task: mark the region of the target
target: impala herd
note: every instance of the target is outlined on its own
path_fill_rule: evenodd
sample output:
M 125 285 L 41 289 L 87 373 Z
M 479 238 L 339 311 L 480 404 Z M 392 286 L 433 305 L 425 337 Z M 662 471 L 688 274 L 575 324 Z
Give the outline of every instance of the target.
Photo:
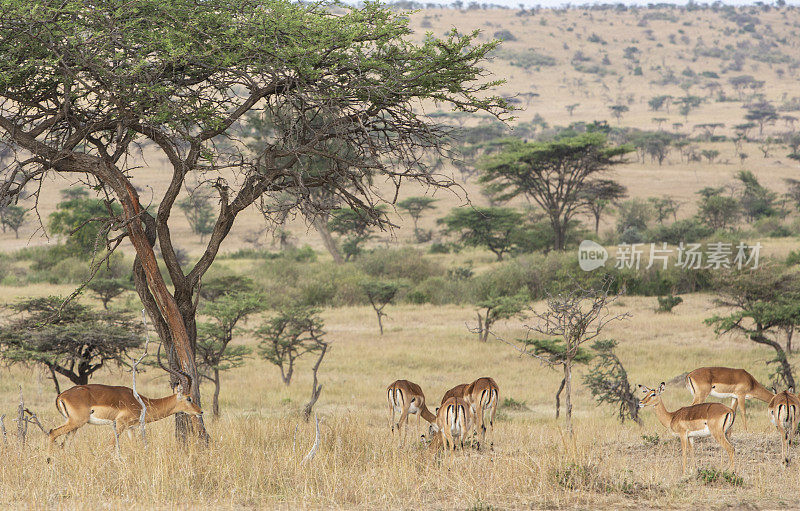
M 712 436 L 727 451 L 730 469 L 734 464 L 734 448 L 729 439 L 730 431 L 740 410 L 742 425 L 746 431 L 745 405 L 747 399 L 754 398 L 768 403 L 769 418 L 781 437 L 781 461 L 789 464 L 789 450 L 800 416 L 800 400 L 792 387 L 779 393 L 767 389 L 745 370 L 720 367 L 703 367 L 688 373 L 685 379 L 686 388 L 693 396 L 692 404 L 669 412 L 660 397 L 666 386 L 664 382 L 654 389 L 640 385 L 639 408 L 653 408 L 657 418 L 670 432 L 681 439 L 683 472 L 687 471 L 687 454 L 694 462 L 694 442 L 696 438 Z M 481 377 L 472 382 L 458 385 L 446 392 L 434 414 L 428 407 L 425 396 L 420 386 L 407 380 L 397 380 L 386 388 L 391 418 L 391 429 L 398 432 L 401 448 L 407 439 L 409 415 L 417 415 L 418 428 L 422 418 L 429 423 L 428 432 L 421 437 L 429 442 L 431 451 L 443 447 L 448 452 L 473 441 L 478 449 L 486 444 L 487 418 L 491 436 L 490 449 L 494 443 L 494 422 L 499 399 L 499 387 L 491 377 Z M 115 426 L 117 435 L 130 428 L 139 426 L 141 406 L 131 388 L 94 384 L 76 386 L 58 395 L 55 402 L 57 410 L 66 419 L 66 423 L 49 431 L 49 444 L 51 449 L 57 437 L 71 434 L 86 424 Z M 146 409 L 145 422 L 153 422 L 179 412 L 198 415 L 203 412 L 192 400 L 190 393 L 192 381 L 186 373 L 173 371 L 161 365 L 180 380 L 174 394 L 160 399 L 153 399 L 140 396 Z M 718 403 L 704 403 L 708 396 L 732 399 L 731 407 Z

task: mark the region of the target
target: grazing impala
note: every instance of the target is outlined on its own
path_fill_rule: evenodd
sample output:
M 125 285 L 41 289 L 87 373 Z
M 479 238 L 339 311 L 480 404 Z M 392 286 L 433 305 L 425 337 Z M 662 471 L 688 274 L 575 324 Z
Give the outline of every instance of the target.
M 653 407 L 659 421 L 675 435 L 680 437 L 682 449 L 682 467 L 685 475 L 687 467 L 687 449 L 694 462 L 694 438 L 699 437 L 713 436 L 717 441 L 728 453 L 730 469 L 733 470 L 734 460 L 734 449 L 727 436 L 735 418 L 735 413 L 731 408 L 719 403 L 704 403 L 687 406 L 672 412 L 667 411 L 661 398 L 661 394 L 666 387 L 663 381 L 657 390 L 638 385 L 644 395 L 639 402 L 639 408 Z
M 418 418 L 418 430 L 420 417 L 431 423 L 435 421 L 436 417 L 427 407 L 424 395 L 420 386 L 407 380 L 397 380 L 387 387 L 387 396 L 392 417 L 391 422 L 392 432 L 394 432 L 396 427 L 401 438 L 400 445 L 404 444 L 407 434 L 408 418 L 409 414 L 416 414 Z M 400 414 L 399 420 L 395 422 L 396 413 Z M 405 433 L 402 432 L 405 427 Z
M 800 418 L 800 399 L 793 393 L 794 389 L 790 388 L 780 393 L 775 393 L 768 406 L 770 419 L 772 423 L 776 428 L 781 437 L 781 457 L 787 466 L 789 463 L 789 453 L 788 448 L 791 444 L 793 439 L 794 433 L 798 425 L 798 418 Z
M 72 433 L 87 423 L 94 425 L 112 425 L 116 420 L 116 431 L 118 435 L 128 428 L 139 425 L 141 406 L 135 397 L 131 388 L 120 386 L 111 386 L 99 384 L 88 384 L 75 386 L 59 394 L 55 402 L 57 409 L 66 419 L 66 423 L 49 431 L 49 446 L 52 447 L 57 437 Z M 185 373 L 166 369 L 185 381 L 176 387 L 174 394 L 160 399 L 153 399 L 141 396 L 146 408 L 145 422 L 150 423 L 180 412 L 196 415 L 202 415 L 200 407 L 193 403 L 190 396 L 191 378 Z
M 774 395 L 745 370 L 722 367 L 704 367 L 693 370 L 686 377 L 686 384 L 687 388 L 693 396 L 693 405 L 701 403 L 709 396 L 721 398 L 732 398 L 731 407 L 734 411 L 741 407 L 743 428 L 747 430 L 745 410 L 745 401 L 749 398 L 755 398 L 768 403 Z
M 431 449 L 436 449 L 440 443 L 444 445 L 445 451 L 456 450 L 456 439 L 458 440 L 463 451 L 464 440 L 467 434 L 472 427 L 472 414 L 470 411 L 470 405 L 462 398 L 453 396 L 448 398 L 437 411 L 435 421 L 430 424 L 429 432 L 432 436 Z
M 493 424 L 499 397 L 499 388 L 493 379 L 489 377 L 482 377 L 469 384 L 460 384 L 446 392 L 442 400 L 442 405 L 449 397 L 459 397 L 465 400 L 470 406 L 470 410 L 473 415 L 472 426 L 477 429 L 480 429 L 482 435 L 480 444 L 483 444 L 485 440 L 486 429 L 484 417 L 486 411 L 490 412 L 489 422 L 491 430 L 492 444 L 493 447 L 494 433 Z

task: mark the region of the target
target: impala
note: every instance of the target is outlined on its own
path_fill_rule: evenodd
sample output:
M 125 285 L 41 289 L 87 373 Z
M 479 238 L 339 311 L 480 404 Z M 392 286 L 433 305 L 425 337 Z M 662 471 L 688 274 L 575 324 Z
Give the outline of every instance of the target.
M 447 451 L 456 449 L 456 439 L 458 439 L 463 451 L 464 440 L 467 434 L 472 427 L 472 414 L 470 411 L 470 405 L 462 398 L 453 396 L 448 398 L 437 411 L 436 420 L 430 424 L 429 433 L 432 437 L 430 448 L 435 450 L 441 442 Z
M 493 424 L 499 397 L 499 388 L 493 379 L 489 377 L 482 377 L 469 384 L 460 384 L 446 392 L 442 400 L 442 405 L 449 397 L 459 397 L 465 400 L 470 406 L 470 410 L 473 415 L 472 425 L 476 430 L 480 429 L 481 433 L 481 440 L 479 446 L 485 442 L 486 429 L 484 417 L 486 411 L 490 412 L 489 422 L 491 430 L 491 436 L 492 440 L 491 445 L 493 448 L 494 433 Z
M 397 380 L 387 387 L 387 394 L 391 416 L 391 423 L 393 434 L 396 427 L 401 438 L 400 446 L 403 446 L 407 435 L 408 418 L 409 414 L 416 414 L 418 418 L 418 430 L 420 417 L 431 423 L 435 421 L 436 417 L 427 407 L 425 401 L 425 397 L 420 386 L 407 380 Z M 400 414 L 399 420 L 395 422 L 396 413 Z M 405 427 L 405 433 L 403 433 L 403 427 Z
M 654 408 L 658 420 L 675 435 L 680 437 L 682 449 L 682 461 L 683 473 L 686 474 L 687 462 L 687 449 L 694 463 L 694 438 L 699 437 L 713 436 L 722 447 L 727 451 L 729 458 L 730 470 L 733 470 L 734 460 L 734 448 L 728 438 L 729 431 L 735 419 L 735 414 L 732 409 L 720 403 L 708 403 L 696 404 L 680 408 L 673 412 L 667 411 L 660 396 L 666 387 L 663 381 L 657 390 L 651 389 L 641 385 L 639 387 L 644 395 L 639 402 L 639 408 L 650 407 Z
M 51 450 L 57 437 L 73 433 L 85 424 L 100 425 L 112 425 L 116 420 L 116 435 L 120 434 L 128 428 L 139 425 L 141 406 L 135 397 L 132 389 L 128 387 L 96 384 L 74 386 L 58 395 L 55 402 L 58 411 L 67 421 L 62 425 L 49 431 L 49 446 Z M 165 369 L 185 381 L 177 386 L 173 395 L 157 399 L 148 398 L 140 395 L 146 407 L 145 423 L 150 423 L 180 412 L 196 415 L 202 415 L 202 409 L 193 402 L 190 395 L 191 378 L 188 374 L 171 370 L 161 365 Z
M 741 407 L 743 427 L 747 431 L 745 404 L 746 398 L 755 398 L 768 403 L 774 395 L 745 370 L 722 367 L 704 367 L 693 370 L 686 377 L 686 384 L 687 388 L 693 396 L 693 405 L 701 403 L 709 396 L 721 398 L 732 398 L 731 406 L 734 411 Z
M 776 393 L 769 403 L 768 409 L 771 422 L 776 428 L 781 437 L 781 457 L 788 466 L 789 463 L 789 453 L 788 448 L 791 444 L 793 439 L 794 433 L 797 428 L 800 408 L 800 399 L 793 393 L 794 389 L 790 387 L 789 389 L 780 393 Z

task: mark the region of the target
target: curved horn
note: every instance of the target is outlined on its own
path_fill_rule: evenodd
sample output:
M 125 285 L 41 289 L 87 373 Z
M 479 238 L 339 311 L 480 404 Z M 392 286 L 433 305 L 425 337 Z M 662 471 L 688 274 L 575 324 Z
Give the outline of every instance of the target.
M 160 367 L 165 371 L 175 376 L 180 380 L 186 380 L 181 383 L 185 383 L 185 387 L 184 392 L 190 393 L 192 386 L 192 377 L 185 372 L 181 370 L 177 371 L 170 368 L 164 365 L 161 360 L 160 356 L 161 348 L 163 343 L 160 343 L 157 352 L 157 360 Z

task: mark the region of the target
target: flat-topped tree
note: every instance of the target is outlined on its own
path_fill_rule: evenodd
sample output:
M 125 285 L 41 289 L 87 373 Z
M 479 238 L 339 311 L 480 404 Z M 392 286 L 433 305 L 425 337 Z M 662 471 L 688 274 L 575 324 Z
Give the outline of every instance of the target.
M 508 145 L 500 154 L 487 159 L 484 163 L 480 181 L 497 194 L 498 200 L 507 200 L 521 195 L 539 205 L 547 215 L 555 234 L 554 250 L 565 250 L 567 230 L 571 219 L 587 207 L 585 192 L 588 186 L 613 166 L 623 162 L 622 156 L 632 150 L 627 146 L 609 146 L 603 133 L 591 132 L 576 136 L 548 141 Z
M 297 208 L 327 207 L 314 203 L 315 191 L 324 190 L 338 198 L 335 202 L 372 213 L 387 194 L 377 194 L 377 184 L 414 181 L 439 188 L 452 182 L 433 173 L 423 162 L 444 138 L 446 128 L 418 112 L 424 100 L 468 112 L 505 113 L 507 102 L 488 93 L 499 82 L 485 81 L 484 58 L 498 43 L 476 44 L 477 33 L 463 35 L 453 31 L 441 38 L 430 36 L 420 43 L 410 42 L 409 16 L 370 2 L 362 7 L 330 8 L 333 4 L 269 0 L 257 3 L 246 0 L 157 0 L 148 2 L 54 3 L 41 0 L 4 1 L 0 29 L 0 137 L 22 154 L 18 165 L 6 166 L 0 177 L 0 208 L 14 201 L 27 184 L 39 182 L 52 173 L 82 176 L 104 196 L 121 206 L 122 212 L 109 214 L 110 251 L 127 236 L 136 252 L 134 267 L 136 289 L 168 353 L 170 366 L 193 377 L 192 400 L 201 404 L 194 355 L 196 332 L 194 295 L 240 213 L 269 194 L 292 194 Z M 179 263 L 168 221 L 187 182 L 214 188 L 217 217 L 199 260 L 186 273 Z M 152 201 L 159 205 L 154 218 L 143 208 L 134 183 L 145 179 L 136 146 L 149 142 L 169 161 L 169 185 Z M 270 113 L 275 133 L 253 150 L 240 125 L 245 115 L 256 109 Z M 303 159 L 311 155 L 325 159 L 330 165 L 309 171 Z M 162 277 L 153 248 L 158 241 L 166 272 Z M 182 414 L 177 420 L 179 432 L 188 432 L 189 422 Z M 206 437 L 201 417 L 192 423 L 201 437 Z M 346 163 L 342 161 L 341 144 L 348 146 Z M 385 226 L 383 218 L 374 213 L 368 217 Z

